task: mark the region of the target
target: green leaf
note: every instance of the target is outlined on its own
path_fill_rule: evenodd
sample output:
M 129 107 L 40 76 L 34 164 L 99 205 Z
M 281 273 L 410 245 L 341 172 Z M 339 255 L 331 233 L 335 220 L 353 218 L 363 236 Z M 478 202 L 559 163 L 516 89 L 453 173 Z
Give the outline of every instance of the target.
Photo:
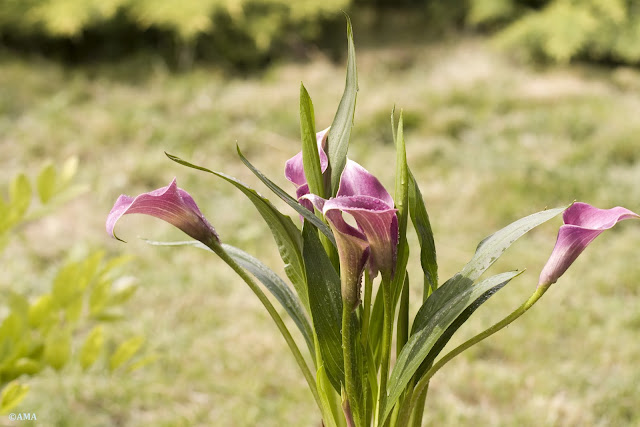
M 21 384 L 16 381 L 12 381 L 5 386 L 0 394 L 0 413 L 5 414 L 12 410 L 16 406 L 25 398 L 29 390 L 29 386 Z
M 29 307 L 28 317 L 30 326 L 36 328 L 42 328 L 47 329 L 53 326 L 56 318 L 54 298 L 49 294 L 43 294 Z
M 320 351 L 327 375 L 335 390 L 339 393 L 344 382 L 344 365 L 341 330 L 342 316 L 342 303 L 340 278 L 323 248 L 316 231 L 306 220 L 303 229 L 303 254 L 305 262 L 311 313 Z
M 24 318 L 15 312 L 11 312 L 2 322 L 0 326 L 0 362 L 4 363 L 7 359 L 11 359 L 12 356 L 19 352 L 19 347 L 21 342 L 28 338 L 26 323 Z
M 109 367 L 112 372 L 127 362 L 140 350 L 145 340 L 144 337 L 139 336 L 135 336 L 121 343 L 111 357 L 109 363 Z
M 89 298 L 89 315 L 94 316 L 100 313 L 107 307 L 109 300 L 111 288 L 111 282 L 107 280 L 100 280 L 96 285 L 92 287 L 91 292 Z
M 376 363 L 375 367 L 378 368 L 380 363 L 382 334 L 383 326 L 384 314 L 383 293 L 380 287 L 376 294 L 371 313 L 370 327 L 368 338 L 374 357 Z
M 71 334 L 69 329 L 63 329 L 59 328 L 57 329 L 52 329 L 47 336 L 45 340 L 44 357 L 45 363 L 57 370 L 62 369 L 69 359 L 71 354 Z
M 41 201 L 45 204 L 55 195 L 57 184 L 56 180 L 57 176 L 56 170 L 53 164 L 49 163 L 43 168 L 38 176 L 36 181 L 37 185 L 37 190 Z
M 434 345 L 416 373 L 416 378 L 421 378 L 426 371 L 430 369 L 435 360 L 435 359 L 444 348 L 454 334 L 469 318 L 479 307 L 498 291 L 502 287 L 496 287 L 489 290 L 483 294 L 477 299 L 454 320 Z
M 337 424 L 333 414 L 331 400 L 333 397 L 333 390 L 331 389 L 324 365 L 323 365 L 318 368 L 316 375 L 316 385 L 322 408 L 321 409 L 323 416 L 323 425 L 327 427 L 337 427 Z
M 0 223 L 0 230 L 5 230 L 19 223 L 24 217 L 30 205 L 32 196 L 32 190 L 31 185 L 27 177 L 22 173 L 17 175 L 11 183 L 9 190 L 9 198 L 8 212 Z
M 412 173 L 408 169 L 409 185 L 409 192 L 408 196 L 409 202 L 409 208 L 411 219 L 417 234 L 420 247 L 420 260 L 425 279 L 425 287 L 424 299 L 438 288 L 438 269 L 436 255 L 436 251 L 433 234 L 429 218 L 420 189 Z
M 551 209 L 538 212 L 516 221 L 506 227 L 487 237 L 480 242 L 472 259 L 464 267 L 460 272 L 450 279 L 442 286 L 453 286 L 456 282 L 468 279 L 474 281 L 482 274 L 517 240 L 532 229 L 551 219 L 566 210 L 568 206 L 559 208 Z
M 295 210 L 299 214 L 309 221 L 323 233 L 330 241 L 335 248 L 336 246 L 335 239 L 329 227 L 312 212 L 305 208 L 296 200 L 274 183 L 251 164 L 241 152 L 239 146 L 237 146 L 237 152 L 242 161 L 267 187 L 282 200 Z
M 401 350 L 408 340 L 409 332 L 409 295 L 410 297 L 409 289 L 410 285 L 409 280 L 409 275 L 406 273 L 404 284 L 402 288 L 397 324 L 396 341 L 396 355 L 399 355 Z
M 462 287 L 456 289 L 444 286 L 438 289 L 423 305 L 416 316 L 411 336 L 398 357 L 390 378 L 387 392 L 388 398 L 384 407 L 382 421 L 386 418 L 409 382 L 438 340 L 461 314 L 489 291 L 495 292 L 520 273 L 515 271 L 496 275 L 474 285 L 472 281 L 467 279 Z
M 5 378 L 8 376 L 12 378 L 17 378 L 22 375 L 33 375 L 40 371 L 42 367 L 41 363 L 31 358 L 27 357 L 21 357 L 15 360 L 7 371 L 3 372 Z
M 223 249 L 242 267 L 255 276 L 275 297 L 281 304 L 294 321 L 302 334 L 312 355 L 315 354 L 313 339 L 313 333 L 310 325 L 300 301 L 282 279 L 274 272 L 256 258 L 238 248 L 226 244 L 222 244 Z
M 348 50 L 346 80 L 343 94 L 329 131 L 327 143 L 327 154 L 329 162 L 331 192 L 331 196 L 335 196 L 338 190 L 340 178 L 343 170 L 346 164 L 346 159 L 351 132 L 354 121 L 355 107 L 358 88 L 356 62 L 352 28 L 350 19 L 347 15 L 347 32 Z
M 72 156 L 66 160 L 61 169 L 60 176 L 60 180 L 63 187 L 67 185 L 75 175 L 77 171 L 78 167 L 78 156 Z
M 126 368 L 126 372 L 133 372 L 143 367 L 155 362 L 160 357 L 156 354 L 151 354 L 144 357 L 133 363 Z
M 16 313 L 22 317 L 28 317 L 29 307 L 29 303 L 26 297 L 18 293 L 13 291 L 8 291 L 8 305 L 12 312 Z
M 104 329 L 102 325 L 96 325 L 89 333 L 80 351 L 79 357 L 81 366 L 85 370 L 92 366 L 99 356 L 102 351 L 104 344 Z
M 394 293 L 394 308 L 404 283 L 405 272 L 409 254 L 409 248 L 406 235 L 408 218 L 408 170 L 405 143 L 403 133 L 403 116 L 401 110 L 396 137 L 396 167 L 395 190 L 395 206 L 397 211 L 399 238 L 398 242 L 396 266 L 395 274 L 393 278 L 392 289 Z
M 291 317 L 303 336 L 307 344 L 311 354 L 315 353 L 313 342 L 313 332 L 300 301 L 283 280 L 278 275 L 256 258 L 236 247 L 226 244 L 222 244 L 222 247 L 229 256 L 243 268 L 248 271 L 258 279 L 280 303 Z M 186 241 L 164 242 L 152 241 L 144 239 L 146 243 L 156 246 L 194 246 L 201 249 L 213 252 L 209 247 L 196 240 Z
M 304 85 L 301 82 L 300 91 L 300 123 L 302 143 L 303 164 L 305 175 L 309 188 L 310 193 L 325 197 L 322 172 L 316 137 L 314 109 L 312 101 Z
M 166 153 L 169 158 L 177 163 L 213 174 L 225 180 L 233 185 L 249 198 L 268 225 L 277 244 L 279 252 L 285 264 L 285 271 L 292 283 L 305 308 L 309 307 L 301 250 L 302 244 L 300 232 L 289 217 L 282 214 L 269 201 L 254 190 L 246 186 L 234 178 L 223 173 L 210 170 L 206 168 L 194 165 L 179 158 Z

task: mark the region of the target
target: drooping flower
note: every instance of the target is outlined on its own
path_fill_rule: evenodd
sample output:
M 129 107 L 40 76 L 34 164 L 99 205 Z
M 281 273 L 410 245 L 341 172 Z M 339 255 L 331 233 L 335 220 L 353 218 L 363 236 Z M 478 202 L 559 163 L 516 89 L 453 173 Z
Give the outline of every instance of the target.
M 300 203 L 308 209 L 313 211 L 313 207 L 309 201 L 301 198 L 309 193 L 309 189 L 304 170 L 302 152 L 301 151 L 288 160 L 285 165 L 285 177 L 296 186 L 296 196 Z M 322 131 L 316 133 L 316 136 L 320 160 L 321 172 L 325 172 L 328 166 L 328 159 L 323 147 L 328 135 L 329 128 L 327 128 Z
M 347 304 L 354 310 L 360 304 L 360 284 L 364 268 L 370 256 L 370 246 L 364 234 L 346 222 L 339 211 L 330 209 L 325 214 L 327 219 L 336 239 L 337 248 L 340 261 L 341 289 L 343 301 Z
M 114 232 L 115 225 L 123 215 L 136 213 L 149 215 L 163 220 L 175 226 L 191 237 L 207 245 L 219 242 L 219 237 L 212 225 L 206 219 L 191 196 L 184 190 L 177 187 L 176 178 L 168 186 L 133 197 L 122 195 L 116 201 L 107 218 L 106 225 L 106 232 L 118 239 Z
M 307 195 L 303 199 L 311 200 L 316 207 L 327 218 L 336 238 L 339 253 L 344 239 L 352 239 L 356 236 L 366 241 L 370 248 L 369 268 L 373 277 L 380 271 L 384 280 L 394 277 L 399 235 L 397 214 L 392 198 L 377 178 L 360 165 L 348 159 L 340 181 L 339 189 L 335 198 L 325 200 L 315 195 Z M 343 213 L 351 214 L 359 228 L 350 227 L 344 220 Z M 341 254 L 341 270 L 343 262 Z M 351 249 L 342 249 L 346 252 Z
M 540 275 L 538 287 L 552 285 L 563 274 L 592 241 L 604 231 L 611 228 L 620 221 L 628 219 L 640 219 L 639 215 L 623 207 L 617 207 L 610 209 L 599 209 L 585 203 L 575 203 L 563 213 L 563 224 L 560 228 L 555 246 L 549 259 L 545 265 Z

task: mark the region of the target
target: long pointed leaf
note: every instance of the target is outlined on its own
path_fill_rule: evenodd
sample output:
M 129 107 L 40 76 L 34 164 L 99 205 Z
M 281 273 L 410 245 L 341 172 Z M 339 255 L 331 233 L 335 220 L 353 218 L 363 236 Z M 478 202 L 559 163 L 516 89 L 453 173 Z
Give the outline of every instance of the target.
M 436 358 L 450 340 L 455 333 L 469 318 L 478 308 L 499 290 L 504 286 L 497 286 L 488 290 L 477 299 L 455 319 L 440 337 L 424 360 L 417 373 L 417 378 L 420 378 L 432 365 Z M 501 285 L 506 285 L 506 281 Z
M 329 227 L 312 212 L 305 208 L 296 200 L 269 179 L 250 163 L 242 153 L 238 145 L 237 152 L 242 161 L 262 182 L 282 200 L 295 210 L 307 220 L 309 221 L 323 233 L 335 247 L 336 245 L 335 239 Z
M 411 336 L 398 357 L 396 364 L 391 374 L 387 391 L 388 396 L 383 412 L 382 422 L 388 416 L 404 389 L 437 342 L 458 317 L 490 290 L 495 292 L 521 272 L 509 272 L 493 276 L 475 285 L 467 278 L 467 287 L 457 293 L 455 289 L 440 288 L 429 298 L 421 308 L 418 314 L 421 320 L 419 328 L 415 328 Z
M 411 219 L 417 234 L 420 247 L 420 260 L 425 279 L 424 299 L 434 291 L 435 291 L 438 285 L 438 268 L 437 264 L 436 251 L 433 234 L 429 218 L 420 189 L 411 171 L 408 171 L 409 183 L 409 208 Z
M 303 165 L 306 179 L 311 193 L 324 197 L 324 186 L 319 154 L 316 138 L 314 109 L 312 101 L 304 85 L 301 82 L 300 91 L 300 123 L 302 143 Z
M 355 51 L 352 28 L 350 19 L 347 15 L 347 34 L 348 46 L 347 69 L 345 87 L 344 91 L 329 132 L 327 143 L 327 154 L 329 162 L 331 196 L 335 196 L 338 190 L 339 183 L 342 172 L 346 164 L 346 159 L 351 132 L 354 120 L 354 116 L 358 89 Z
M 192 164 L 175 156 L 165 153 L 171 160 L 183 165 L 213 174 L 225 180 L 233 185 L 249 198 L 268 225 L 277 244 L 279 252 L 285 264 L 285 271 L 292 283 L 303 305 L 308 309 L 309 305 L 301 251 L 302 247 L 302 241 L 300 231 L 289 217 L 281 213 L 273 206 L 269 200 L 229 175 Z
M 492 265 L 505 251 L 508 247 L 525 234 L 532 229 L 551 219 L 566 210 L 568 206 L 559 208 L 551 209 L 538 212 L 518 220 L 484 239 L 480 242 L 472 259 L 464 267 L 458 274 L 464 278 L 468 278 L 474 281 Z M 447 282 L 457 282 L 456 275 Z
M 395 189 L 395 206 L 398 211 L 397 213 L 399 237 L 398 242 L 396 268 L 392 288 L 397 296 L 394 301 L 394 308 L 404 283 L 406 264 L 405 258 L 408 258 L 409 252 L 409 248 L 406 235 L 408 218 L 408 170 L 406 152 L 403 129 L 403 115 L 401 110 L 396 137 L 396 166 Z
M 236 247 L 226 244 L 222 244 L 223 249 L 243 268 L 248 271 L 261 282 L 283 307 L 290 316 L 300 331 L 304 338 L 311 354 L 314 355 L 313 333 L 303 307 L 300 301 L 287 284 L 272 270 L 256 258 Z M 146 243 L 156 246 L 192 246 L 212 252 L 210 248 L 197 240 L 164 242 L 154 241 L 143 239 Z
M 311 312 L 314 328 L 316 333 L 321 354 L 328 378 L 335 389 L 339 394 L 344 381 L 344 362 L 342 346 L 341 326 L 342 320 L 342 303 L 340 278 L 324 250 L 315 229 L 306 220 L 303 229 L 303 255 L 305 263 Z

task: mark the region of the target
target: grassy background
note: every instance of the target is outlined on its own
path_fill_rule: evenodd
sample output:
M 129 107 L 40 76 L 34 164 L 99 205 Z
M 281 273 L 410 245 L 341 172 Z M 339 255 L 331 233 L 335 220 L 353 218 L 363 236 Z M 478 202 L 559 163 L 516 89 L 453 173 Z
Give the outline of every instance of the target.
M 4 53 L 0 59 L 0 182 L 26 167 L 32 173 L 48 159 L 58 162 L 75 153 L 80 157 L 80 181 L 92 189 L 52 217 L 27 227 L 25 245 L 4 252 L 2 287 L 36 293 L 67 253 L 103 247 L 111 254 L 135 254 L 129 273 L 138 277 L 142 287 L 129 305 L 131 320 L 118 326 L 121 334 L 142 333 L 148 337 L 148 349 L 161 355 L 157 362 L 133 374 L 109 376 L 97 367 L 85 374 L 69 368 L 60 375 L 50 371 L 30 381 L 33 390 L 15 412 L 36 412 L 39 425 L 222 425 L 245 426 L 319 425 L 318 412 L 287 347 L 252 293 L 220 261 L 197 249 L 149 247 L 136 236 L 165 240 L 184 238 L 168 225 L 146 217 L 129 216 L 118 226 L 127 246 L 109 238 L 104 231 L 105 217 L 119 193 L 136 194 L 166 185 L 174 176 L 196 199 L 225 242 L 239 246 L 281 271 L 274 242 L 250 203 L 225 182 L 169 162 L 162 150 L 234 176 L 268 194 L 234 154 L 236 141 L 255 164 L 286 189 L 288 184 L 282 175 L 284 161 L 298 151 L 298 81 L 303 80 L 314 101 L 319 129 L 330 123 L 344 85 L 344 67 L 319 55 L 307 64 L 280 63 L 259 74 L 239 77 L 204 66 L 178 74 L 168 71 L 162 61 L 144 55 L 115 64 L 70 68 L 35 58 L 19 58 Z M 451 276 L 469 259 L 479 239 L 528 213 L 578 200 L 604 207 L 622 205 L 640 212 L 640 122 L 640 72 L 629 68 L 570 67 L 538 70 L 515 65 L 477 39 L 463 39 L 436 45 L 363 44 L 358 50 L 360 92 L 350 155 L 393 189 L 393 153 L 388 115 L 394 103 L 405 110 L 405 130 L 410 164 L 422 188 L 434 228 L 442 281 Z M 426 425 L 617 426 L 640 424 L 638 397 L 640 346 L 640 263 L 636 261 L 640 227 L 628 221 L 597 240 L 535 308 L 520 321 L 450 363 L 432 380 L 425 418 Z M 453 346 L 501 318 L 528 297 L 552 248 L 560 221 L 556 219 L 519 241 L 491 271 L 527 267 L 528 271 L 478 311 L 452 342 Z M 420 285 L 414 279 L 411 310 L 417 311 Z M 419 277 L 419 264 L 412 258 L 409 275 Z

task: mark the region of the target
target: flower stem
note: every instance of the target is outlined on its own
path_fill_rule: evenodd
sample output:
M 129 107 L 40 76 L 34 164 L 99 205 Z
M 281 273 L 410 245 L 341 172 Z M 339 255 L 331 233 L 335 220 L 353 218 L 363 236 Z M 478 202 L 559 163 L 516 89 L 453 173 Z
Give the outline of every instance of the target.
M 208 246 L 244 280 L 264 306 L 277 326 L 288 345 L 306 380 L 310 390 L 319 408 L 322 412 L 323 407 L 317 391 L 315 380 L 301 352 L 279 314 L 268 298 L 260 288 L 247 273 L 246 271 L 235 262 L 217 242 L 212 242 Z
M 344 362 L 345 380 L 345 386 L 346 396 L 344 397 L 343 408 L 348 408 L 348 411 L 345 410 L 345 416 L 349 415 L 351 417 L 359 420 L 361 404 L 358 400 L 358 395 L 355 382 L 362 379 L 355 378 L 353 368 L 355 362 L 356 362 L 353 332 L 351 325 L 351 316 L 354 314 L 349 305 L 343 303 L 342 322 L 342 342 Z M 354 420 L 349 420 L 347 416 L 347 424 L 351 426 Z
M 392 307 L 393 303 L 393 296 L 390 288 L 391 282 L 383 277 L 382 284 L 384 310 L 383 323 L 382 345 L 381 371 L 380 382 L 378 394 L 378 411 L 376 419 L 376 425 L 379 425 L 380 420 L 387 396 L 387 383 L 390 365 L 390 357 L 393 331 L 394 315 Z
M 544 285 L 538 287 L 532 296 L 522 305 L 508 316 L 481 333 L 477 335 L 460 345 L 443 357 L 428 370 L 416 385 L 411 402 L 411 408 L 415 408 L 420 398 L 427 387 L 432 376 L 447 363 L 455 357 L 472 346 L 497 332 L 505 327 L 521 316 L 536 303 L 547 290 L 550 285 Z
M 364 295 L 362 321 L 362 343 L 364 348 L 366 349 L 368 345 L 368 337 L 370 321 L 371 310 L 372 288 L 372 280 L 369 273 L 368 269 L 365 269 L 364 276 Z

